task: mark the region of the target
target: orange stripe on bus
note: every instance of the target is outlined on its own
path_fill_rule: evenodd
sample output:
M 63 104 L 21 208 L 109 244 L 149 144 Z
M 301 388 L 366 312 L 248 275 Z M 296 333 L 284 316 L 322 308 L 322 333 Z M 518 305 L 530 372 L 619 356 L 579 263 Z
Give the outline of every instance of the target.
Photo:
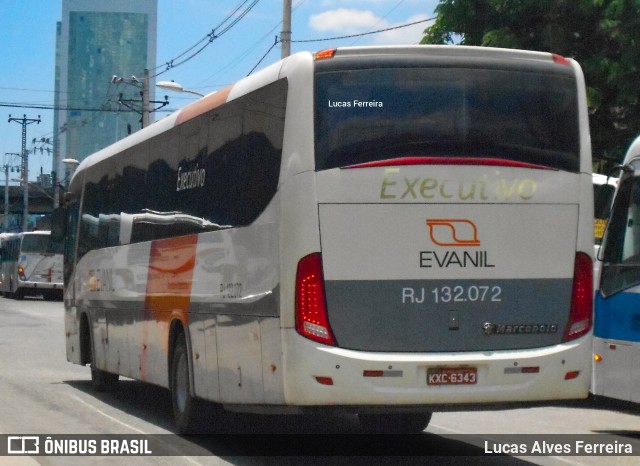
M 193 103 L 183 108 L 180 112 L 175 122 L 175 126 L 176 126 L 207 112 L 226 103 L 229 94 L 233 86 L 230 85 Z
M 140 360 L 140 375 L 142 380 L 146 380 L 147 370 L 147 353 L 146 349 L 149 345 L 149 333 L 160 334 L 160 341 L 164 351 L 168 351 L 168 334 L 171 321 L 177 317 L 186 328 L 189 320 L 189 310 L 198 235 L 190 235 L 179 237 L 155 240 L 151 244 L 145 301 L 142 344 L 143 348 Z
M 193 270 L 195 263 L 197 240 L 197 235 L 191 235 L 152 241 L 151 245 L 145 304 L 145 311 L 150 313 L 152 320 L 167 320 L 177 313 L 185 326 L 188 321 L 188 309 L 190 304 Z

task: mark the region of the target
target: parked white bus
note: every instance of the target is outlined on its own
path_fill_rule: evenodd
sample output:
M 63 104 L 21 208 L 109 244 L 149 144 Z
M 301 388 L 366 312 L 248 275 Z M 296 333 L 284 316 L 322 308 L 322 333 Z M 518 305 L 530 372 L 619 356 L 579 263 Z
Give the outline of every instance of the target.
M 114 384 L 121 375 L 170 388 L 178 431 L 193 431 L 198 400 L 212 400 L 231 410 L 265 413 L 357 413 L 365 430 L 421 431 L 434 411 L 587 397 L 591 374 L 592 316 L 593 195 L 585 84 L 577 62 L 547 53 L 467 47 L 412 46 L 338 49 L 314 54 L 300 52 L 199 101 L 82 161 L 74 175 L 67 195 L 65 330 L 68 361 L 91 366 L 93 383 L 100 389 Z
M 50 241 L 50 231 L 34 231 L 30 232 L 4 235 L 0 240 L 0 293 L 7 297 L 21 299 L 25 296 L 42 296 L 46 299 L 58 299 L 63 297 L 63 263 L 62 250 L 55 249 L 60 245 Z
M 594 350 L 594 379 L 592 392 L 596 395 L 632 402 L 640 403 L 640 200 L 640 137 L 631 144 L 625 157 L 622 172 L 609 221 L 599 255 L 601 271 L 595 304 Z

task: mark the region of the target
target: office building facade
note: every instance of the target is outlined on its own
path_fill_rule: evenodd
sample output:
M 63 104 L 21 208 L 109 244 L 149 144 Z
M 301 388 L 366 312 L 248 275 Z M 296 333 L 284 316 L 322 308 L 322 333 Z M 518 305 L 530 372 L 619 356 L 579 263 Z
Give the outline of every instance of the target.
M 62 18 L 57 28 L 56 63 L 56 110 L 54 121 L 57 137 L 54 152 L 54 168 L 61 182 L 64 178 L 66 169 L 62 160 L 67 159 L 83 160 L 87 156 L 141 128 L 142 99 L 141 95 L 144 71 L 155 69 L 157 25 L 157 0 L 111 0 L 107 2 L 99 0 L 62 0 Z M 152 77 L 149 87 L 149 99 L 154 100 L 154 85 Z

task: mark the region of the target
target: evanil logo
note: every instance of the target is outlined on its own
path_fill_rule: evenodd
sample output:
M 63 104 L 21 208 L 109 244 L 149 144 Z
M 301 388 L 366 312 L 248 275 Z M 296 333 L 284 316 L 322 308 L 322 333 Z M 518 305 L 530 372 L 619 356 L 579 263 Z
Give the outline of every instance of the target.
M 477 227 L 472 221 L 465 219 L 427 219 L 426 223 L 429 229 L 430 237 L 434 244 L 441 246 L 480 246 L 480 242 L 477 235 Z
M 465 268 L 469 267 L 478 268 L 491 268 L 496 266 L 489 262 L 487 250 L 474 249 L 481 246 L 477 227 L 473 221 L 466 219 L 427 219 L 426 224 L 431 242 L 439 249 L 420 251 L 419 263 L 421 268 L 447 268 L 454 267 Z M 447 248 L 466 248 L 460 250 Z

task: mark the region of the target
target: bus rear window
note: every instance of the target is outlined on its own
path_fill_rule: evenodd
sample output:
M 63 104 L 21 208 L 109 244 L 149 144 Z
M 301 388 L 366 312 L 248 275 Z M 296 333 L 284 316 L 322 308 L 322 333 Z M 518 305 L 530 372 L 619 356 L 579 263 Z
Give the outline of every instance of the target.
M 33 235 L 25 234 L 25 236 L 23 237 L 21 249 L 23 253 L 41 253 L 43 254 L 49 252 L 50 235 Z
M 402 157 L 451 157 L 496 158 L 534 164 L 574 172 L 579 170 L 579 139 L 577 93 L 575 81 L 571 74 L 528 70 L 443 67 L 404 68 L 403 67 L 327 71 L 316 73 L 315 85 L 316 170 L 322 170 Z

